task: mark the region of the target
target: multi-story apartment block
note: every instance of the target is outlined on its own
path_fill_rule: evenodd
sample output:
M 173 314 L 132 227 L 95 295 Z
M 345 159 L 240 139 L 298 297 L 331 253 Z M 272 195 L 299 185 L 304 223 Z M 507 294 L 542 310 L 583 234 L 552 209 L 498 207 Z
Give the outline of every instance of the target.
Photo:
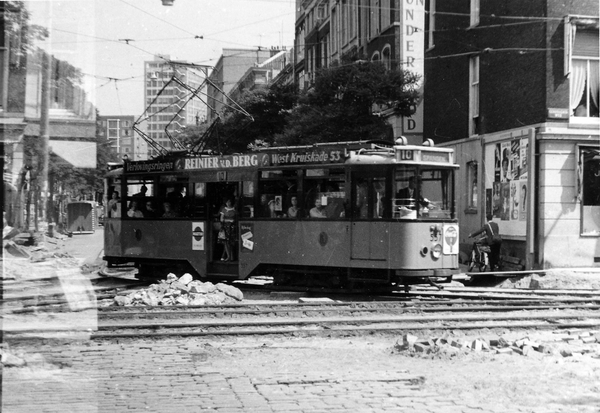
M 492 213 L 504 240 L 501 254 L 524 259 L 528 267 L 565 267 L 600 265 L 600 188 L 599 47 L 599 0 L 568 2 L 556 0 L 470 0 L 427 0 L 426 75 L 424 136 L 455 147 L 458 161 L 462 166 L 457 185 L 459 221 L 461 225 L 461 240 L 466 251 L 470 240 L 465 237 L 484 222 L 486 213 Z
M 278 49 L 268 49 L 258 48 L 256 49 L 223 49 L 223 53 L 213 69 L 209 77 L 209 82 L 207 90 L 207 97 L 208 113 L 207 118 L 209 122 L 213 122 L 216 118 L 222 114 L 225 107 L 224 103 L 228 103 L 226 98 L 236 86 L 241 79 L 245 76 L 248 69 L 260 65 L 282 52 Z
M 339 61 L 344 57 L 355 59 L 361 58 L 381 62 L 391 69 L 403 68 L 419 75 L 424 74 L 424 41 L 425 15 L 424 0 L 296 0 L 295 46 L 294 61 L 295 80 L 301 89 L 311 88 L 317 70 L 328 67 L 335 60 Z M 421 104 L 412 117 L 399 117 L 385 107 L 373 108 L 386 118 L 393 127 L 395 136 L 405 135 L 411 143 L 420 144 L 423 140 L 423 107 Z
M 278 76 L 280 82 L 285 83 L 286 79 L 292 81 L 291 77 L 284 79 L 284 68 L 291 67 L 290 62 L 290 52 L 285 50 L 281 50 L 270 58 L 262 63 L 249 67 L 236 84 L 231 90 L 228 96 L 235 101 L 238 101 L 242 93 L 247 90 L 251 90 L 257 88 L 265 88 L 272 84 Z
M 173 145 L 164 128 L 168 126 L 169 135 L 173 136 L 175 132 L 184 126 L 199 124 L 206 120 L 206 100 L 198 97 L 173 79 L 174 78 L 195 91 L 200 96 L 206 95 L 206 87 L 203 83 L 207 77 L 206 68 L 182 61 L 171 61 L 168 55 L 156 56 L 154 60 L 145 62 L 144 70 L 146 85 L 144 92 L 146 127 L 146 133 L 150 139 L 166 149 L 172 149 Z M 156 149 L 150 146 L 150 155 L 157 155 Z
M 133 128 L 134 120 L 134 116 L 117 115 L 111 116 L 98 116 L 97 121 L 99 128 L 99 135 L 106 140 L 106 144 L 110 146 L 111 150 L 121 158 L 126 157 L 130 160 L 144 160 L 148 159 L 148 146 L 142 137 L 135 134 Z

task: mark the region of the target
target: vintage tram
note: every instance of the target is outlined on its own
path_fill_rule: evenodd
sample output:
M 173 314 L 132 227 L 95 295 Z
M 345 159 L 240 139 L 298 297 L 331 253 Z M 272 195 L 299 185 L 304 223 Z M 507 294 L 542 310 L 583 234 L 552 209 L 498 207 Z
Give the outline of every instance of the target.
M 133 262 L 138 267 L 140 276 L 165 276 L 169 272 L 189 272 L 201 279 L 236 280 L 258 275 L 272 275 L 277 283 L 350 286 L 357 283 L 406 284 L 427 281 L 449 281 L 458 270 L 458 226 L 455 209 L 454 178 L 457 167 L 452 149 L 435 147 L 428 141 L 424 146 L 406 145 L 402 138 L 394 143 L 358 141 L 291 147 L 274 147 L 241 154 L 223 155 L 174 153 L 147 161 L 126 162 L 106 175 L 105 192 L 110 200 L 106 202 L 104 258 L 110 266 Z M 233 222 L 228 240 L 220 240 L 224 224 L 220 218 L 227 199 Z M 226 241 L 231 248 L 231 260 L 222 261 Z

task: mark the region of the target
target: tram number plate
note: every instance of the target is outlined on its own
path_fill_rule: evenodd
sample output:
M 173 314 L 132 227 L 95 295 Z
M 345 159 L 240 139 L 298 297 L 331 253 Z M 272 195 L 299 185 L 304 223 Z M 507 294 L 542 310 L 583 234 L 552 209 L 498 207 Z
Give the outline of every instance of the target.
M 414 151 L 410 150 L 398 150 L 397 155 L 397 159 L 401 161 L 410 161 L 414 160 Z

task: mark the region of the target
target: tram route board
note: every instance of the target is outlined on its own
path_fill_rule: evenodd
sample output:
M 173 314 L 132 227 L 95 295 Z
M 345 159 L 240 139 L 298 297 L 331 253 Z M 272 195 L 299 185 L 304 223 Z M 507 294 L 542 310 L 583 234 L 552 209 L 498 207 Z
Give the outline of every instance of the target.
M 347 157 L 343 149 L 324 149 L 283 151 L 228 155 L 209 155 L 194 157 L 184 157 L 173 160 L 127 161 L 124 166 L 124 173 L 160 173 L 177 171 L 210 170 L 237 168 L 253 168 L 292 165 L 311 165 L 344 163 Z M 396 161 L 425 161 L 445 163 L 451 163 L 451 157 L 448 152 L 432 151 L 427 151 L 420 149 L 401 149 L 396 152 Z

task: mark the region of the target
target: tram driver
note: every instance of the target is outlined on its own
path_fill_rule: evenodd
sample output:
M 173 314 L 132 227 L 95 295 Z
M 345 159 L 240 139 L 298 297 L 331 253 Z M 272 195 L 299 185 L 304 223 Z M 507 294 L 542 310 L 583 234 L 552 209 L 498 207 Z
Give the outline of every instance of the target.
M 414 175 L 408 178 L 408 186 L 399 190 L 396 195 L 396 197 L 400 204 L 412 209 L 421 208 L 425 208 L 429 207 L 431 203 L 428 199 L 423 197 L 419 192 L 417 195 L 417 179 Z M 418 199 L 416 198 L 418 194 Z

